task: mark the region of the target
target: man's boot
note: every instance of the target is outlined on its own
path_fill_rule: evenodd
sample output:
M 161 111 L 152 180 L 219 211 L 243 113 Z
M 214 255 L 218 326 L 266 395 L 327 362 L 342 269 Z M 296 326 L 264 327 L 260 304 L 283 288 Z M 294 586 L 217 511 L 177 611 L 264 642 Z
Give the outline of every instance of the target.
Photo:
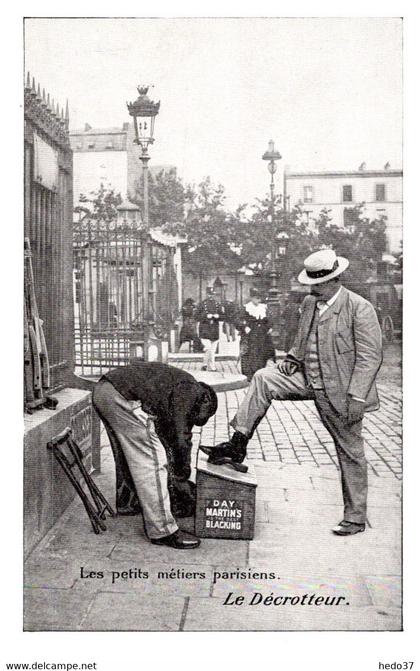
M 215 465 L 230 464 L 234 467 L 237 465 L 242 464 L 246 456 L 246 448 L 249 438 L 243 434 L 237 431 L 236 430 L 232 437 L 229 441 L 221 443 L 213 447 L 206 447 L 202 446 L 199 448 L 209 456 L 208 462 Z M 242 471 L 245 467 L 238 469 Z

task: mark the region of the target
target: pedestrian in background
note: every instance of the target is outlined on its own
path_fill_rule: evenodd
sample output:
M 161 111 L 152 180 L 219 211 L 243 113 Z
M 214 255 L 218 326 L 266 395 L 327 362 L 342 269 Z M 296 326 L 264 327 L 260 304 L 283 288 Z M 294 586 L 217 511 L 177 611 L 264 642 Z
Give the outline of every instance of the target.
M 196 312 L 196 318 L 199 324 L 199 336 L 204 349 L 204 360 L 202 370 L 216 371 L 215 357 L 219 340 L 219 322 L 223 321 L 224 317 L 224 312 L 222 304 L 215 298 L 213 287 L 209 286 L 206 290 L 206 298 L 198 306 Z
M 247 378 L 250 381 L 257 370 L 265 367 L 270 359 L 275 362 L 275 352 L 270 334 L 271 330 L 271 324 L 267 314 L 267 305 L 261 302 L 261 294 L 259 290 L 252 288 L 250 291 L 250 300 L 245 305 L 239 313 L 236 322 L 236 326 L 241 336 L 240 353 L 241 368 L 242 372 Z
M 296 295 L 292 294 L 289 294 L 282 316 L 283 326 L 283 349 L 287 352 L 291 349 L 296 335 L 300 316 L 300 300 L 305 296 L 301 294 Z
M 197 333 L 197 323 L 195 313 L 196 308 L 194 300 L 191 298 L 187 298 L 184 303 L 181 309 L 182 325 L 180 332 L 180 348 L 184 342 L 193 343 L 193 352 L 202 352 L 204 348 Z
M 223 329 L 228 341 L 228 342 L 236 340 L 236 329 L 235 327 L 237 315 L 238 315 L 239 307 L 235 302 L 226 300 L 222 303 L 224 310 L 224 318 Z

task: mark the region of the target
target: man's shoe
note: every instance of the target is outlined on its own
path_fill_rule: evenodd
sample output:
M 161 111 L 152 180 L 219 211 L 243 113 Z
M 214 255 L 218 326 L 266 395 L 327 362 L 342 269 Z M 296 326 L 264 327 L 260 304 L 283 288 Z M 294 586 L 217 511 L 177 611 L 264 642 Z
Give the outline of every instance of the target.
M 221 443 L 213 447 L 209 447 L 201 446 L 200 449 L 204 452 L 209 455 L 209 463 L 217 465 L 227 464 L 242 464 L 246 456 L 246 448 L 249 438 L 243 434 L 237 431 L 236 430 L 232 437 L 229 441 Z
M 177 531 L 170 535 L 160 538 L 155 539 L 151 539 L 151 544 L 161 545 L 165 545 L 177 549 L 184 549 L 184 550 L 197 548 L 201 543 L 200 539 L 197 538 L 191 534 L 182 531 L 178 529 Z
M 231 456 L 223 456 L 211 457 L 209 456 L 208 463 L 215 465 L 226 465 L 231 467 L 235 470 L 242 473 L 248 473 L 248 466 L 244 465 L 244 464 L 234 460 Z M 206 455 L 211 455 L 212 447 L 208 446 L 200 446 L 201 451 L 203 451 Z
M 335 535 L 344 536 L 353 535 L 365 531 L 365 523 L 359 523 L 349 522 L 344 520 L 337 525 L 337 526 L 332 529 L 332 531 Z

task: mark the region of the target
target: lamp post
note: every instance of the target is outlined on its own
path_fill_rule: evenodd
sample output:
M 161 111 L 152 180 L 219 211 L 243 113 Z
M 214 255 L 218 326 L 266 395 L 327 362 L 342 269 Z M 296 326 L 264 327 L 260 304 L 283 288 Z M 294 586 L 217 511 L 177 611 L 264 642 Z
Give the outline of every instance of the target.
M 141 151 L 140 160 L 142 161 L 143 169 L 143 221 L 147 231 L 149 226 L 148 177 L 148 163 L 150 159 L 148 152 L 149 145 L 154 144 L 154 128 L 155 120 L 160 108 L 160 101 L 155 103 L 148 96 L 148 87 L 137 86 L 139 96 L 136 101 L 127 104 L 128 112 L 133 118 L 135 134 L 134 142 L 141 147 Z
M 276 236 L 276 248 L 277 256 L 278 260 L 283 267 L 280 267 L 279 272 L 280 276 L 283 281 L 282 286 L 279 288 L 285 289 L 284 276 L 284 264 L 286 260 L 289 241 L 289 236 L 287 232 L 281 229 Z
M 270 195 L 271 199 L 270 212 L 271 221 L 274 229 L 275 223 L 275 208 L 274 203 L 275 199 L 274 192 L 274 175 L 277 169 L 276 161 L 282 158 L 279 152 L 275 148 L 274 140 L 270 140 L 268 144 L 268 150 L 263 154 L 262 159 L 268 162 L 267 165 L 268 170 L 271 176 L 270 183 Z M 275 305 L 278 301 L 278 277 L 276 267 L 277 246 L 275 237 L 273 236 L 271 256 L 270 285 L 268 302 Z
M 134 102 L 126 103 L 128 111 L 133 120 L 135 135 L 134 141 L 141 149 L 140 159 L 143 167 L 143 224 L 144 228 L 143 263 L 143 304 L 145 312 L 144 331 L 144 356 L 146 360 L 152 360 L 156 355 L 157 347 L 154 343 L 156 321 L 155 316 L 156 310 L 154 284 L 154 274 L 151 236 L 147 235 L 149 229 L 149 206 L 148 183 L 148 165 L 150 158 L 148 151 L 150 145 L 154 143 L 154 128 L 155 120 L 160 108 L 160 101 L 155 103 L 148 97 L 148 86 L 137 86 L 139 96 Z

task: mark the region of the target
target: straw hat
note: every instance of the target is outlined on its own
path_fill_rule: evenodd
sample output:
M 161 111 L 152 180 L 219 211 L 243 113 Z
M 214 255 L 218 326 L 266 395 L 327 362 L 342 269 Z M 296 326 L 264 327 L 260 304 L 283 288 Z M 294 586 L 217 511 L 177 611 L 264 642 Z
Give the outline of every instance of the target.
M 304 260 L 304 268 L 298 276 L 298 280 L 301 284 L 310 285 L 320 284 L 326 282 L 331 279 L 338 276 L 348 268 L 350 262 L 345 257 L 337 256 L 334 250 L 328 249 L 323 249 L 313 253 Z

